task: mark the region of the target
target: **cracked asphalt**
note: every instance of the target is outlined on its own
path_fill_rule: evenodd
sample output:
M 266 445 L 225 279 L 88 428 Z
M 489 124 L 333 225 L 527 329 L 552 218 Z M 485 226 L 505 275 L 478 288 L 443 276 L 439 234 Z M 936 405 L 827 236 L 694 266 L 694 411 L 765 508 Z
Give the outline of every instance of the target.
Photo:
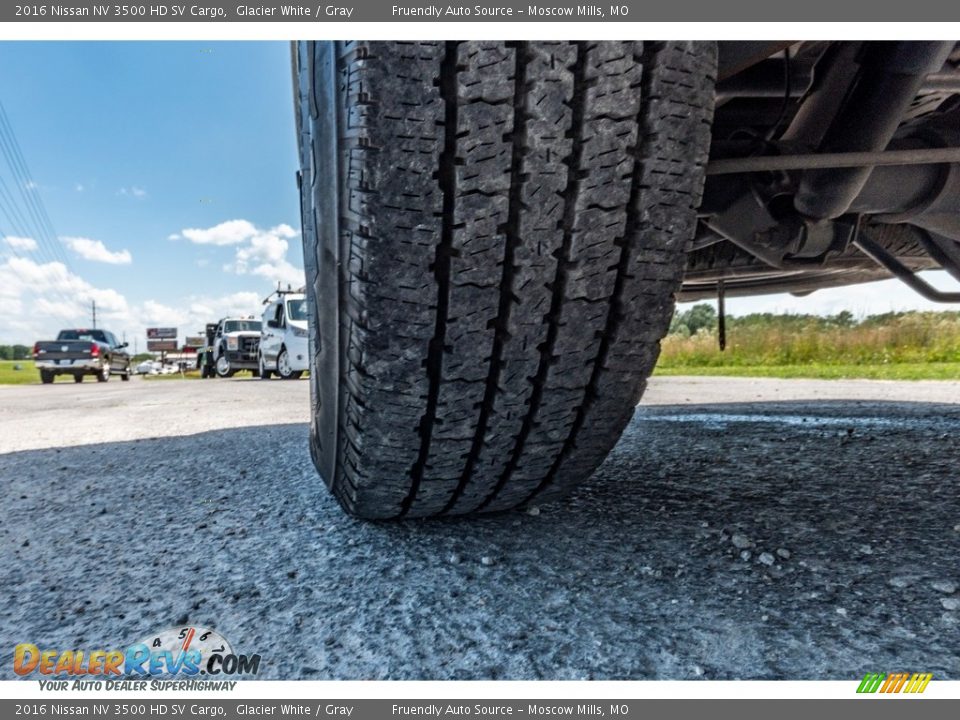
M 656 378 L 621 441 L 594 477 L 565 502 L 490 517 L 371 524 L 345 517 L 314 473 L 307 451 L 308 383 L 235 379 L 227 381 L 135 381 L 131 383 L 0 387 L 0 589 L 0 677 L 12 678 L 12 647 L 20 641 L 61 648 L 120 648 L 158 630 L 189 622 L 219 630 L 237 651 L 262 654 L 261 679 L 854 679 L 869 671 L 931 671 L 937 679 L 960 679 L 960 504 L 957 438 L 960 433 L 960 383 L 823 382 L 718 378 Z

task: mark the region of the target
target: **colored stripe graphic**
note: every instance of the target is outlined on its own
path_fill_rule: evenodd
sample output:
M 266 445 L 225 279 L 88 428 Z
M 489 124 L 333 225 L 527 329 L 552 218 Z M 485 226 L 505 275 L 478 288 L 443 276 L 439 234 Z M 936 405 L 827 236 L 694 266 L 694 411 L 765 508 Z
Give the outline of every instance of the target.
M 878 693 L 885 694 L 905 693 L 916 694 L 923 693 L 932 678 L 932 673 L 891 673 L 887 674 L 877 673 L 866 673 L 856 691 L 857 693 L 866 694 Z
M 932 678 L 932 674 L 928 673 L 926 674 L 914 674 L 911 678 L 911 680 L 904 692 L 911 693 L 922 693 Z
M 884 676 L 879 673 L 866 673 L 861 683 L 856 692 L 859 693 L 872 693 L 876 692 Z

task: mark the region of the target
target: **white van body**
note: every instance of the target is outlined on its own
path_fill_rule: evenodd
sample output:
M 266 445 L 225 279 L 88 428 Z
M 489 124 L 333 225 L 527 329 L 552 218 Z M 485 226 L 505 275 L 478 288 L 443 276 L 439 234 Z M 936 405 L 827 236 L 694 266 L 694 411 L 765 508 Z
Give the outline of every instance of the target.
M 306 299 L 304 293 L 277 293 L 266 305 L 262 317 L 261 337 L 259 347 L 260 378 L 266 379 L 275 374 L 284 379 L 297 379 L 309 368 L 308 341 L 309 337 Z

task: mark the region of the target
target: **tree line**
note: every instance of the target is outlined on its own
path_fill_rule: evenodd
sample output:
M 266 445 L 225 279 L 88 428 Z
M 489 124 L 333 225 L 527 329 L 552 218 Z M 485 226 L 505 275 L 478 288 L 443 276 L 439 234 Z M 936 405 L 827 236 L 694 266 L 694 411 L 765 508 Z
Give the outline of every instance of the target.
M 32 348 L 28 346 L 17 344 L 12 345 L 0 345 L 0 360 L 26 360 L 32 358 Z

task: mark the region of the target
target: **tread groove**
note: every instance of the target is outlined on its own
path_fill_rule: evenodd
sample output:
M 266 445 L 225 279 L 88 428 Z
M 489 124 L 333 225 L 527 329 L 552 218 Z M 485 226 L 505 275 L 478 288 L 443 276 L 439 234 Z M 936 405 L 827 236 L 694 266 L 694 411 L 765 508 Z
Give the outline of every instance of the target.
M 528 409 L 509 460 L 504 470 L 491 491 L 473 511 L 479 512 L 494 502 L 519 464 L 525 445 L 538 413 L 558 331 L 558 320 L 565 293 L 567 266 L 570 262 L 570 255 L 573 239 L 576 199 L 579 192 L 580 178 L 584 141 L 584 124 L 587 80 L 586 75 L 586 43 L 578 42 L 577 46 L 577 57 L 573 69 L 573 93 L 570 104 L 572 113 L 572 120 L 569 134 L 573 141 L 569 155 L 564 161 L 568 168 L 567 183 L 563 193 L 564 207 L 562 226 L 564 230 L 562 244 L 557 253 L 557 266 L 551 289 L 551 304 L 545 318 L 549 326 L 546 339 L 540 349 L 540 359 L 537 374 L 532 380 L 533 386 Z
M 554 462 L 541 482 L 520 504 L 525 505 L 529 503 L 553 482 L 561 465 L 575 445 L 578 435 L 588 413 L 598 395 L 598 382 L 606 363 L 612 341 L 617 336 L 617 332 L 624 315 L 623 300 L 625 280 L 630 266 L 632 246 L 639 233 L 639 195 L 643 190 L 643 178 L 644 166 L 638 157 L 633 166 L 629 199 L 626 208 L 626 219 L 622 236 L 614 242 L 620 249 L 613 292 L 610 299 L 605 325 L 599 337 L 600 342 L 589 379 L 569 433 Z M 647 106 L 650 90 L 649 69 L 653 64 L 652 52 L 648 49 L 653 43 L 649 43 L 644 46 L 642 54 L 638 61 L 642 69 L 641 82 L 641 101 L 638 116 L 637 145 L 649 132 L 649 123 L 646 116 Z
M 480 455 L 503 370 L 503 351 L 512 307 L 516 300 L 514 289 L 516 270 L 514 266 L 516 250 L 523 242 L 520 231 L 520 216 L 522 204 L 523 174 L 523 161 L 526 154 L 525 146 L 527 115 L 525 108 L 526 94 L 526 64 L 528 60 L 527 45 L 524 41 L 506 44 L 514 48 L 515 56 L 512 139 L 512 151 L 507 219 L 505 228 L 506 238 L 502 263 L 499 304 L 495 321 L 490 363 L 482 402 L 471 448 L 458 484 L 447 503 L 438 514 L 442 515 L 450 511 L 456 504 L 470 480 Z
M 437 298 L 434 336 L 430 341 L 426 363 L 429 386 L 426 408 L 419 425 L 420 447 L 418 456 L 410 471 L 411 484 L 408 494 L 402 502 L 398 517 L 406 516 L 415 501 L 429 458 L 442 376 L 443 359 L 449 307 L 451 258 L 453 251 L 454 222 L 457 180 L 456 167 L 457 139 L 457 41 L 445 42 L 445 54 L 440 67 L 439 88 L 444 105 L 444 144 L 439 159 L 437 175 L 443 195 L 442 206 L 442 225 L 440 241 L 437 246 L 433 270 L 437 285 Z

